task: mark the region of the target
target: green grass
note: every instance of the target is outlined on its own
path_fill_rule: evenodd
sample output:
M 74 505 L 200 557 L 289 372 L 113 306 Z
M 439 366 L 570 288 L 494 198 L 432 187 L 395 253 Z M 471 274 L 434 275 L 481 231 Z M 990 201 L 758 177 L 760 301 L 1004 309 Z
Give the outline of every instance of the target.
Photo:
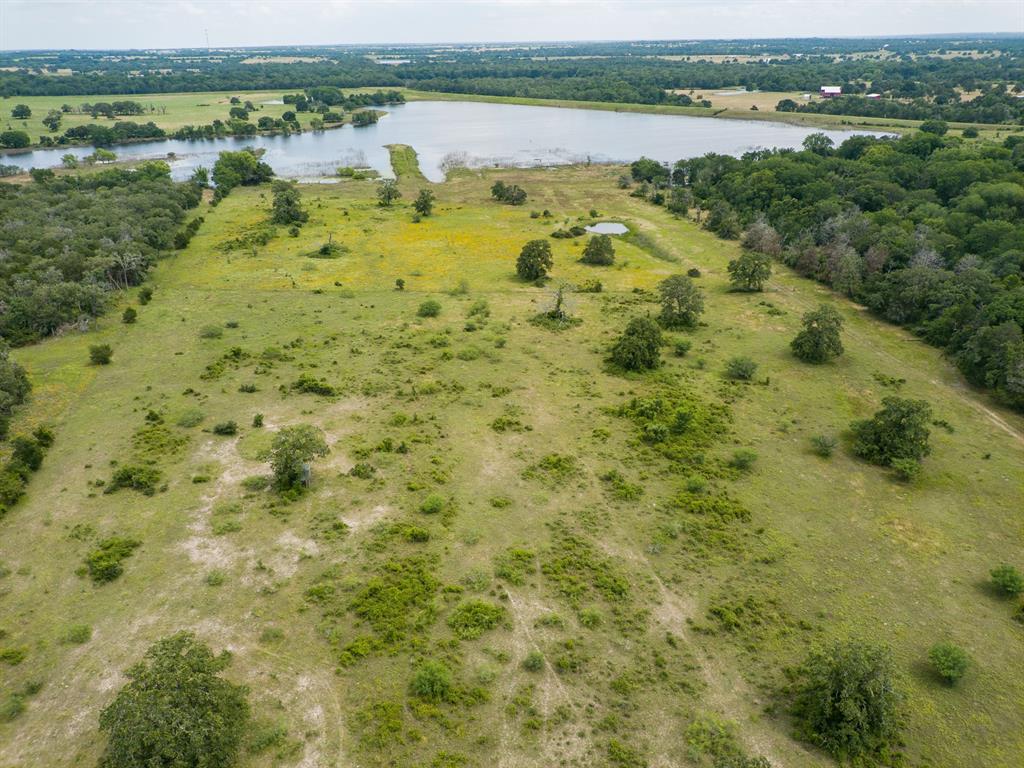
M 0 685 L 10 694 L 42 681 L 0 724 L 0 765 L 94 765 L 102 747 L 96 716 L 125 680 L 120 676 L 156 639 L 183 628 L 235 654 L 229 677 L 248 686 L 259 723 L 252 743 L 287 743 L 289 756 L 275 763 L 278 747 L 243 754 L 241 764 L 460 764 L 557 765 L 703 765 L 684 736 L 708 722 L 779 766 L 829 766 L 826 757 L 792 740 L 780 690 L 784 667 L 802 659 L 812 644 L 854 633 L 891 644 L 911 695 L 906 738 L 911 764 L 1016 766 L 1023 756 L 1024 659 L 1014 605 L 985 587 L 991 567 L 1020 561 L 1024 421 L 970 390 L 937 351 L 780 267 L 763 295 L 730 293 L 725 266 L 738 249 L 617 189 L 618 167 L 459 173 L 437 186 L 435 215 L 413 225 L 411 201 L 419 184 L 406 167 L 401 201 L 381 210 L 368 181 L 302 187 L 310 221 L 294 239 L 283 230 L 255 252 L 224 245 L 268 219 L 269 189 L 239 188 L 213 210 L 187 250 L 163 260 L 152 277 L 153 297 L 130 326 L 118 321 L 131 293 L 87 334 L 71 334 L 13 353 L 29 369 L 35 392 L 11 432 L 50 421 L 57 437 L 22 501 L 0 522 L 0 649 L 26 650 L 17 666 L 0 665 Z M 894 386 L 888 376 L 905 379 L 899 394 L 927 399 L 953 430 L 935 428 L 922 476 L 910 486 L 850 456 L 848 423 L 870 415 Z M 693 333 L 668 333 L 661 370 L 620 377 L 605 367 L 606 349 L 631 316 L 657 311 L 648 293 L 664 276 L 698 266 L 708 311 Z M 595 207 L 644 236 L 617 241 L 614 268 L 580 265 L 582 241 L 551 240 L 555 263 L 549 288 L 517 281 L 514 260 L 523 243 L 583 218 Z M 307 422 L 323 428 L 332 452 L 314 463 L 311 490 L 290 503 L 267 491 L 269 438 L 279 427 Z M 821 301 L 834 301 L 846 321 L 845 356 L 825 366 L 801 366 L 788 351 L 803 313 Z M 599 278 L 605 291 L 570 296 L 578 324 L 555 333 L 531 322 L 557 284 Z M 99 585 L 75 573 L 89 553 L 114 535 L 141 542 L 116 580 Z M 941 639 L 967 649 L 975 663 L 954 689 L 937 682 L 927 665 L 928 649 Z M 117 468 L 154 461 L 165 490 L 102 492 Z M 412 692 L 418 671 L 439 665 L 448 671 L 446 695 L 435 701 Z M 489 185 L 497 177 L 528 190 L 527 210 L 490 202 Z M 754 382 L 732 382 L 722 376 L 726 361 L 740 355 L 759 363 Z M 348 248 L 333 260 L 308 258 L 330 235 Z M 815 454 L 810 438 L 823 433 L 841 438 L 830 459 Z M 89 345 L 111 344 L 111 366 L 88 366 Z M 303 374 L 330 386 L 333 395 L 293 389 Z M 737 451 L 756 451 L 757 461 L 743 473 L 728 464 Z M 417 318 L 417 308 L 431 298 L 442 304 L 439 317 Z M 91 627 L 82 644 L 66 642 L 70 626 Z M 239 424 L 235 437 L 206 431 L 229 420 Z M 444 500 L 436 515 L 419 512 L 431 495 Z M 687 410 L 684 432 L 671 432 L 679 409 Z M 529 218 L 529 208 L 552 210 L 551 220 Z M 683 339 L 693 343 L 683 358 L 670 350 Z M 224 328 L 219 338 L 202 338 L 203 326 Z M 519 428 L 494 429 L 512 415 Z

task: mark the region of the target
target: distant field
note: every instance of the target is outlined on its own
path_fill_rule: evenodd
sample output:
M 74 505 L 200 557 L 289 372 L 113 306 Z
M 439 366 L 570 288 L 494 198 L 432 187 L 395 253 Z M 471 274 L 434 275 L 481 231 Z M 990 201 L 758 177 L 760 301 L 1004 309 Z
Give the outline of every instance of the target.
M 785 668 L 828 639 L 858 635 L 891 645 L 908 692 L 907 765 L 1019 767 L 1024 759 L 1024 630 L 984 584 L 991 566 L 1020 560 L 1024 422 L 970 389 L 938 351 L 780 266 L 763 294 L 729 293 L 725 266 L 739 248 L 617 189 L 618 167 L 461 172 L 437 186 L 436 214 L 414 224 L 410 204 L 421 185 L 412 153 L 399 148 L 404 196 L 392 210 L 376 206 L 372 181 L 300 187 L 311 220 L 292 238 L 281 227 L 267 245 L 250 245 L 270 215 L 268 188 L 239 188 L 213 209 L 186 251 L 169 256 L 152 275 L 153 301 L 138 307 L 133 292 L 94 329 L 15 351 L 36 388 L 13 433 L 45 421 L 56 426 L 56 441 L 21 502 L 0 521 L 0 646 L 25 649 L 24 662 L 0 668 L 6 691 L 43 683 L 16 720 L 0 723 L 0 766 L 94 766 L 103 747 L 96 716 L 126 681 L 122 674 L 157 638 L 184 628 L 234 655 L 227 676 L 250 687 L 255 719 L 276 741 L 242 751 L 242 766 L 708 767 L 708 729 L 739 750 L 789 768 L 834 766 L 824 754 L 794 740 L 784 698 Z M 913 487 L 850 456 L 846 428 L 892 394 L 925 398 L 934 406 L 933 452 Z M 658 311 L 650 292 L 665 276 L 696 267 L 708 309 L 696 330 L 669 334 L 661 370 L 624 376 L 605 365 L 607 349 L 629 318 Z M 332 452 L 313 464 L 311 490 L 291 504 L 260 488 L 272 432 L 304 421 L 323 428 Z M 831 302 L 844 317 L 846 354 L 831 365 L 798 364 L 787 348 L 805 310 Z M 622 407 L 659 397 L 693 410 L 699 426 L 667 454 Z M 599 269 L 578 263 L 584 241 L 550 239 L 554 228 L 591 220 L 590 209 L 633 230 L 615 241 L 616 265 Z M 142 540 L 119 579 L 99 588 L 74 573 L 97 540 L 116 533 Z M 389 601 L 427 584 L 430 604 L 384 614 L 398 639 L 375 649 L 379 614 L 354 612 L 370 582 L 398 578 Z M 976 663 L 956 689 L 937 682 L 924 664 L 929 645 L 948 638 L 968 649 Z M 116 466 L 149 455 L 167 486 L 155 495 L 102 492 Z M 513 264 L 522 244 L 537 237 L 553 244 L 553 281 L 544 289 L 517 281 Z M 410 677 L 425 659 L 440 660 L 452 671 L 457 697 L 429 705 L 410 694 Z M 601 293 L 569 293 L 570 311 L 582 322 L 559 332 L 531 321 L 552 302 L 554 286 L 600 279 Z M 468 600 L 498 607 L 501 619 L 475 638 L 457 636 L 453 618 Z M 492 202 L 487 190 L 497 178 L 524 187 L 530 200 L 520 209 Z M 727 382 L 723 366 L 738 354 L 760 364 L 754 383 Z M 809 440 L 820 433 L 838 437 L 841 445 L 829 461 L 813 454 Z M 293 387 L 301 375 L 324 381 L 336 395 L 303 394 Z M 87 365 L 89 345 L 112 344 L 111 366 Z M 746 473 L 727 465 L 738 449 L 758 456 Z M 328 240 L 343 247 L 337 259 L 310 258 Z M 84 645 L 65 641 L 76 623 L 93 628 Z M 441 303 L 439 317 L 417 316 L 427 298 Z M 231 419 L 237 436 L 215 436 L 210 427 Z M 140 311 L 133 326 L 118 321 L 129 303 Z M 431 493 L 440 497 L 440 512 L 422 511 Z M 725 505 L 687 512 L 694 499 Z

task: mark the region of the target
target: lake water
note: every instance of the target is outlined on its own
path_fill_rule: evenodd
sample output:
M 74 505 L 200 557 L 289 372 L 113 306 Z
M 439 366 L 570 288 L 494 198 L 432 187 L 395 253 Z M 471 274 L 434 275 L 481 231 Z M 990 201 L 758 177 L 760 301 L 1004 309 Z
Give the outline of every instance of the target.
M 627 226 L 618 222 L 600 222 L 595 224 L 585 227 L 586 231 L 597 234 L 616 235 L 626 234 L 629 231 Z
M 192 141 L 156 141 L 112 147 L 120 159 L 160 159 L 173 151 L 172 174 L 175 179 L 187 179 L 197 166 L 211 167 L 220 151 L 254 147 L 266 149 L 264 158 L 280 177 L 310 180 L 333 176 L 338 165 L 370 166 L 386 177 L 392 176 L 386 144 L 409 144 L 417 150 L 423 172 L 431 181 L 443 181 L 445 158 L 475 167 L 489 165 L 516 166 L 557 165 L 590 161 L 595 163 L 628 162 L 643 156 L 670 162 L 711 152 L 736 155 L 758 148 L 777 147 L 797 148 L 814 129 L 781 123 L 469 102 L 438 102 L 424 101 L 386 107 L 387 114 L 375 125 L 358 128 L 347 126 L 317 133 Z M 93 151 L 88 147 L 63 147 L 0 157 L 0 162 L 26 168 L 58 167 L 65 153 L 82 158 Z M 838 144 L 854 132 L 823 131 Z

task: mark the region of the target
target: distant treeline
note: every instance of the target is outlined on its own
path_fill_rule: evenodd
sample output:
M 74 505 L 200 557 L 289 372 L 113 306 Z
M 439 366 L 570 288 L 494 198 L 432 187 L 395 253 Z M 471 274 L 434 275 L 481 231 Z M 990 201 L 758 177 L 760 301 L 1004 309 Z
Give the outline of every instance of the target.
M 429 57 L 422 48 L 390 49 L 387 54 L 408 59 L 408 64 L 381 65 L 361 54 L 329 49 L 295 49 L 289 54 L 324 60 L 245 64 L 240 53 L 220 59 L 171 53 L 150 55 L 145 68 L 138 58 L 122 60 L 112 54 L 71 55 L 65 51 L 46 61 L 52 68 L 66 63 L 72 74 L 59 77 L 31 71 L 29 55 L 0 55 L 0 63 L 27 68 L 0 72 L 0 95 L 82 95 L 98 92 L 128 94 L 192 91 L 291 89 L 325 86 L 344 88 L 363 86 L 390 88 L 404 86 L 416 89 L 468 94 L 654 104 L 689 104 L 692 96 L 673 94 L 673 90 L 703 91 L 740 85 L 750 90 L 817 92 L 822 84 L 842 85 L 845 93 L 864 93 L 867 88 L 893 98 L 918 100 L 906 108 L 920 119 L 933 118 L 986 122 L 1020 121 L 1024 105 L 1005 96 L 1005 87 L 1016 87 L 1024 78 L 1021 55 L 1021 40 L 1013 38 L 987 42 L 975 41 L 982 50 L 1003 50 L 1001 55 L 943 57 L 900 55 L 856 57 L 823 55 L 825 46 L 835 42 L 837 51 L 852 51 L 837 41 L 792 42 L 788 51 L 802 54 L 784 59 L 720 62 L 668 59 L 661 56 L 690 56 L 692 48 L 680 43 L 580 44 L 481 52 L 462 47 Z M 885 102 L 844 99 L 799 108 L 812 111 L 887 115 Z M 778 55 L 778 46 L 743 41 L 747 53 L 764 56 Z M 961 92 L 991 92 L 995 84 L 1001 89 L 990 98 L 960 103 Z M 732 52 L 739 42 L 719 46 Z M 928 50 L 947 47 L 932 41 Z
M 866 305 L 886 320 L 906 326 L 931 344 L 943 348 L 972 383 L 988 387 L 1012 407 L 1024 409 L 1024 137 L 1012 136 L 1002 144 L 972 143 L 940 135 L 941 125 L 935 133 L 920 132 L 896 140 L 853 136 L 836 149 L 822 133 L 810 136 L 801 152 L 781 150 L 750 153 L 741 159 L 717 154 L 678 162 L 672 171 L 672 182 L 687 189 L 708 213 L 704 226 L 732 238 L 747 230 L 745 245 L 778 257 L 804 275 L 825 283 Z M 633 173 L 656 182 L 667 171 L 648 161 Z
M 171 182 L 168 164 L 150 161 L 135 170 L 111 169 L 82 175 L 42 176 L 35 184 L 13 185 L 0 183 L 0 284 L 0 338 L 13 345 L 28 343 L 51 334 L 66 325 L 101 315 L 110 291 L 139 284 L 159 255 L 181 243 L 180 231 L 188 209 L 198 206 L 202 191 L 196 184 Z

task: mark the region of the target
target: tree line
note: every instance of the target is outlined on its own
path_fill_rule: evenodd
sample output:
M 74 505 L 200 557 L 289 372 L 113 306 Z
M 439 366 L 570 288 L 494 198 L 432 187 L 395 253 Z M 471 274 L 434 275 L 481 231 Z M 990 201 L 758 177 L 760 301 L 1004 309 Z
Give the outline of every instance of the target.
M 745 247 L 778 258 L 802 274 L 822 282 L 866 306 L 885 319 L 908 328 L 929 343 L 942 348 L 972 383 L 990 388 L 1005 403 L 1024 410 L 1024 137 L 1011 136 L 1002 143 L 968 143 L 957 137 L 940 135 L 945 127 L 936 124 L 931 132 L 919 132 L 896 139 L 855 136 L 836 147 L 822 133 L 809 136 L 802 151 L 768 150 L 749 153 L 740 158 L 714 154 L 677 162 L 670 171 L 649 160 L 633 166 L 648 195 L 679 212 L 698 205 L 703 225 L 723 237 L 743 237 Z M 668 197 L 656 188 L 674 184 Z

